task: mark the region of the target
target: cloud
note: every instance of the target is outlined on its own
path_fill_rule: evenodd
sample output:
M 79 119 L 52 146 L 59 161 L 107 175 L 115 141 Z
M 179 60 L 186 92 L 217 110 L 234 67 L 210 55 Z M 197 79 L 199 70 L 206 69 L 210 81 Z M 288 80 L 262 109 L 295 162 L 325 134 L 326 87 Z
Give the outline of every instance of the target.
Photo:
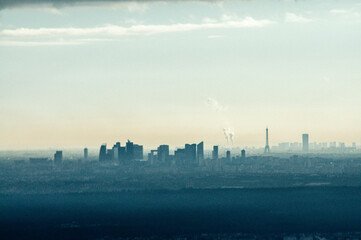
M 286 22 L 301 23 L 307 23 L 313 21 L 312 19 L 306 18 L 302 16 L 294 14 L 295 13 L 288 13 L 290 12 L 286 13 L 285 20 Z
M 337 14 L 343 14 L 348 12 L 348 10 L 340 9 L 334 9 L 330 10 L 330 13 Z
M 49 41 L 24 41 L 18 40 L 4 41 L 0 41 L 0 46 L 21 46 L 25 47 L 42 46 L 61 46 L 76 45 L 80 45 L 93 42 L 97 42 L 102 41 L 102 42 L 107 41 L 112 41 L 112 39 L 107 39 L 103 38 L 101 39 L 97 39 L 93 38 L 95 39 L 85 39 L 67 40 L 61 39 Z
M 84 41 L 0 41 L 0 46 L 41 46 L 55 46 L 74 45 L 78 45 L 83 44 L 86 42 Z
M 94 38 L 115 37 L 126 36 L 147 35 L 163 33 L 180 32 L 199 30 L 210 29 L 233 28 L 244 28 L 263 27 L 273 23 L 274 22 L 266 19 L 256 20 L 251 17 L 240 18 L 236 17 L 232 17 L 228 19 L 210 23 L 209 22 L 193 23 L 183 23 L 163 25 L 148 25 L 140 24 L 127 27 L 116 25 L 110 25 L 98 27 L 84 28 L 67 27 L 65 28 L 27 28 L 5 29 L 0 32 L 0 37 L 5 41 L 18 40 L 20 37 L 23 42 L 25 38 L 41 38 L 45 40 L 60 38 Z
M 212 98 L 208 98 L 206 102 L 206 104 L 212 108 L 214 110 L 218 112 L 224 111 L 228 108 L 222 105 L 216 100 Z

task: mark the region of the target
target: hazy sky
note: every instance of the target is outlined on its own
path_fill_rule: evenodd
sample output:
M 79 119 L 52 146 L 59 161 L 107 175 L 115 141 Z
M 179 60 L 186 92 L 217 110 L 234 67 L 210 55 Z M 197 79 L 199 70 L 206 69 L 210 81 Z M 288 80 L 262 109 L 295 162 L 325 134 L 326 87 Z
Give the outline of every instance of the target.
M 361 1 L 195 1 L 75 1 L 71 4 L 52 4 L 52 0 L 41 0 L 37 5 L 28 1 L 4 1 L 0 2 L 0 149 L 97 146 L 104 142 L 111 144 L 118 140 L 124 143 L 128 138 L 146 146 L 155 146 L 166 142 L 174 146 L 204 140 L 206 145 L 227 143 L 224 133 L 233 134 L 234 146 L 264 146 L 265 127 L 269 127 L 271 145 L 288 141 L 301 141 L 301 133 L 310 133 L 310 141 L 343 141 L 347 143 L 361 142 Z

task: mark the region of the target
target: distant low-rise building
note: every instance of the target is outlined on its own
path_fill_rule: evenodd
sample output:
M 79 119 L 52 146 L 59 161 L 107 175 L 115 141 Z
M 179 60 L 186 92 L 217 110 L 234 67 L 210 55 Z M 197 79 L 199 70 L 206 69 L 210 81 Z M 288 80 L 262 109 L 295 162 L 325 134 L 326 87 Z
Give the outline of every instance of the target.
M 62 163 L 63 157 L 62 151 L 56 151 L 56 153 L 54 155 L 54 163 L 58 164 Z

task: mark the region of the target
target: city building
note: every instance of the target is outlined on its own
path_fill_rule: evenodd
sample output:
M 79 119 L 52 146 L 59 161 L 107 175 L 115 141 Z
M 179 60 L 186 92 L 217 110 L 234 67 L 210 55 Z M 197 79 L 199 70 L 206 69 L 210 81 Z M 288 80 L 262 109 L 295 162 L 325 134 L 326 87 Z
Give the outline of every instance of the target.
M 228 151 L 226 151 L 226 158 L 227 162 L 230 162 L 231 160 L 231 153 L 228 149 Z
M 107 159 L 107 153 L 106 144 L 102 144 L 104 145 L 101 145 L 99 155 L 99 161 L 106 161 Z
M 198 164 L 203 162 L 204 158 L 204 145 L 203 141 L 198 144 L 197 145 L 197 160 Z
M 241 158 L 244 159 L 246 158 L 246 152 L 243 148 L 241 151 Z
M 185 164 L 184 161 L 186 157 L 185 150 L 185 149 L 180 148 L 176 150 L 175 149 L 174 156 L 175 160 L 177 165 L 183 165 Z
M 212 157 L 213 160 L 217 160 L 218 158 L 218 146 L 213 146 Z
M 169 160 L 169 145 L 160 145 L 157 149 L 157 158 L 159 162 L 164 163 Z
M 134 158 L 134 146 L 133 142 L 130 142 L 129 138 L 126 144 L 126 160 L 133 160 Z
M 196 148 L 197 150 L 196 144 L 185 144 L 185 160 L 187 164 L 195 164 L 196 162 Z
M 119 160 L 119 154 L 120 156 L 119 152 L 120 148 L 121 147 L 120 142 L 118 142 L 113 146 L 112 151 L 113 149 L 113 154 L 112 159 L 115 160 Z
M 309 150 L 309 135 L 307 134 L 303 134 L 302 137 L 302 146 L 303 152 L 308 152 Z
M 56 151 L 56 153 L 54 155 L 54 163 L 59 164 L 62 162 L 63 156 L 62 151 Z
M 88 148 L 84 148 L 84 160 L 87 160 L 88 158 Z
M 143 147 L 142 145 L 134 144 L 133 145 L 133 151 L 132 158 L 129 160 L 142 160 L 143 158 Z

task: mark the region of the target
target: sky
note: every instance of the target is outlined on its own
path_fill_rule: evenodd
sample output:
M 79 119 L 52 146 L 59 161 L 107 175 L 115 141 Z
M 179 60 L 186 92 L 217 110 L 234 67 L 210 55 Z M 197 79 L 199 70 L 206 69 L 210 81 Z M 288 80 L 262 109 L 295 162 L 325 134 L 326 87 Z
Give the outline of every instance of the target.
M 203 141 L 209 146 L 215 144 L 227 146 L 265 146 L 265 128 L 269 127 L 270 145 L 275 145 L 279 142 L 301 142 L 301 133 L 309 133 L 311 142 L 361 142 L 361 2 L 355 0 L 335 1 L 285 1 L 280 0 L 248 1 L 115 1 L 64 1 L 42 0 L 36 1 L 14 0 L 0 0 L 0 149 L 34 149 L 54 147 L 97 147 L 103 143 L 125 142 L 128 138 L 149 148 L 165 143 L 174 146 Z

